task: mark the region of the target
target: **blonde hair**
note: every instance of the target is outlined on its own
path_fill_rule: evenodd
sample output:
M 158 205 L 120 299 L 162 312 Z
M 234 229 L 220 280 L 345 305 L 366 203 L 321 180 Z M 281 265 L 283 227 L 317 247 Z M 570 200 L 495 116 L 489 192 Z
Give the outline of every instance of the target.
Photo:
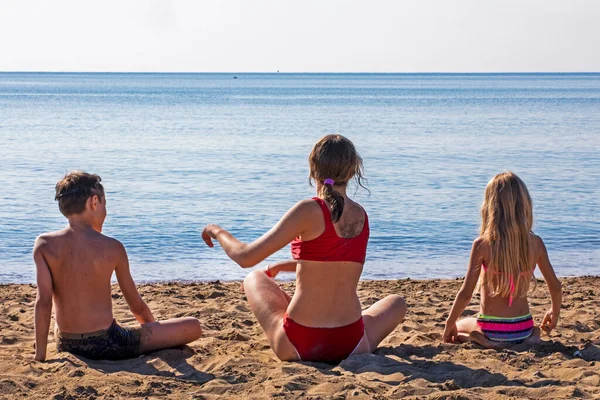
M 533 218 L 531 198 L 524 182 L 515 174 L 511 172 L 503 172 L 490 180 L 486 187 L 484 200 L 481 211 L 482 221 L 480 232 L 481 238 L 490 245 L 491 257 L 483 284 L 487 287 L 492 296 L 499 295 L 503 297 L 524 297 L 528 291 L 531 274 L 522 274 L 530 271 L 530 266 L 533 260 L 533 242 L 531 233 Z

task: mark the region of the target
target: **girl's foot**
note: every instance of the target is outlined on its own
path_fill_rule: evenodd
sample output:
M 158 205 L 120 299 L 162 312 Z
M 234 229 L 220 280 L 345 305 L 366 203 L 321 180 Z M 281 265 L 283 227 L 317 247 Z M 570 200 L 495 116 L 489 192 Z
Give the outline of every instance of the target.
M 469 337 L 470 341 L 476 343 L 485 348 L 494 349 L 500 349 L 504 348 L 503 344 L 498 342 L 493 341 L 484 336 L 483 334 L 477 331 L 472 331 L 469 335 Z

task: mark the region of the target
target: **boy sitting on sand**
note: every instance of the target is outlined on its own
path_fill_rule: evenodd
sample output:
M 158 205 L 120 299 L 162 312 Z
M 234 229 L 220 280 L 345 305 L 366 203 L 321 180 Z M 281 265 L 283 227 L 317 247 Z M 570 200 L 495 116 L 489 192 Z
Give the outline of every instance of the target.
M 68 219 L 69 225 L 60 231 L 43 234 L 36 239 L 33 255 L 36 266 L 38 291 L 35 306 L 35 360 L 45 361 L 53 299 L 56 306 L 55 314 L 57 326 L 56 338 L 58 351 L 65 351 L 93 359 L 119 359 L 135 357 L 141 354 L 164 348 L 183 345 L 198 339 L 201 334 L 200 322 L 194 318 L 179 318 L 156 322 L 150 310 L 139 294 L 130 274 L 128 259 L 124 246 L 120 242 L 101 233 L 106 214 L 106 196 L 99 176 L 74 170 L 56 184 L 56 195 L 61 213 Z M 123 295 L 132 313 L 141 325 L 129 328 L 120 327 L 112 316 L 111 277 L 114 271 Z

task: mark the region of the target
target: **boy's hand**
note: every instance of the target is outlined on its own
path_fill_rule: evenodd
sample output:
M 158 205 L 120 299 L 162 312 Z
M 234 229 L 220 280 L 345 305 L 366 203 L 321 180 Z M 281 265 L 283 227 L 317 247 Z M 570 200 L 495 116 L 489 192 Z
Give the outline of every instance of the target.
M 558 321 L 558 316 L 554 315 L 554 314 L 553 310 L 549 310 L 545 315 L 541 324 L 540 328 L 547 334 L 548 334 L 552 331 L 551 330 L 556 328 Z
M 216 236 L 218 232 L 223 229 L 221 227 L 215 224 L 209 224 L 203 229 L 202 234 L 202 238 L 207 245 L 209 247 L 213 248 L 214 246 L 212 239 L 216 240 Z
M 34 359 L 36 361 L 45 361 L 46 357 L 46 353 L 41 351 L 38 351 L 36 348 Z
M 456 323 L 450 324 L 446 323 L 445 329 L 443 334 L 443 338 L 444 342 L 449 343 L 453 343 L 456 341 L 458 334 Z

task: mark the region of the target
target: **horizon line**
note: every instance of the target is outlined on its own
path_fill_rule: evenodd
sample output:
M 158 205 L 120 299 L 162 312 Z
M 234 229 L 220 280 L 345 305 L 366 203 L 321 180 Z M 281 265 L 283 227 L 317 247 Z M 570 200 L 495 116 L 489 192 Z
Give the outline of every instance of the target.
M 494 74 L 498 75 L 503 74 L 599 74 L 600 71 L 501 71 L 485 72 L 479 71 L 445 72 L 437 71 L 415 72 L 371 72 L 365 71 L 361 72 L 343 71 L 324 71 L 318 72 L 312 71 L 308 72 L 292 71 L 286 71 L 282 72 L 278 70 L 274 71 L 64 71 L 42 70 L 24 70 L 20 71 L 14 70 L 2 70 L 0 73 L 46 73 L 67 74 L 71 73 L 76 74 L 383 74 L 408 74 L 406 75 L 431 74 L 457 75 L 464 74 Z

